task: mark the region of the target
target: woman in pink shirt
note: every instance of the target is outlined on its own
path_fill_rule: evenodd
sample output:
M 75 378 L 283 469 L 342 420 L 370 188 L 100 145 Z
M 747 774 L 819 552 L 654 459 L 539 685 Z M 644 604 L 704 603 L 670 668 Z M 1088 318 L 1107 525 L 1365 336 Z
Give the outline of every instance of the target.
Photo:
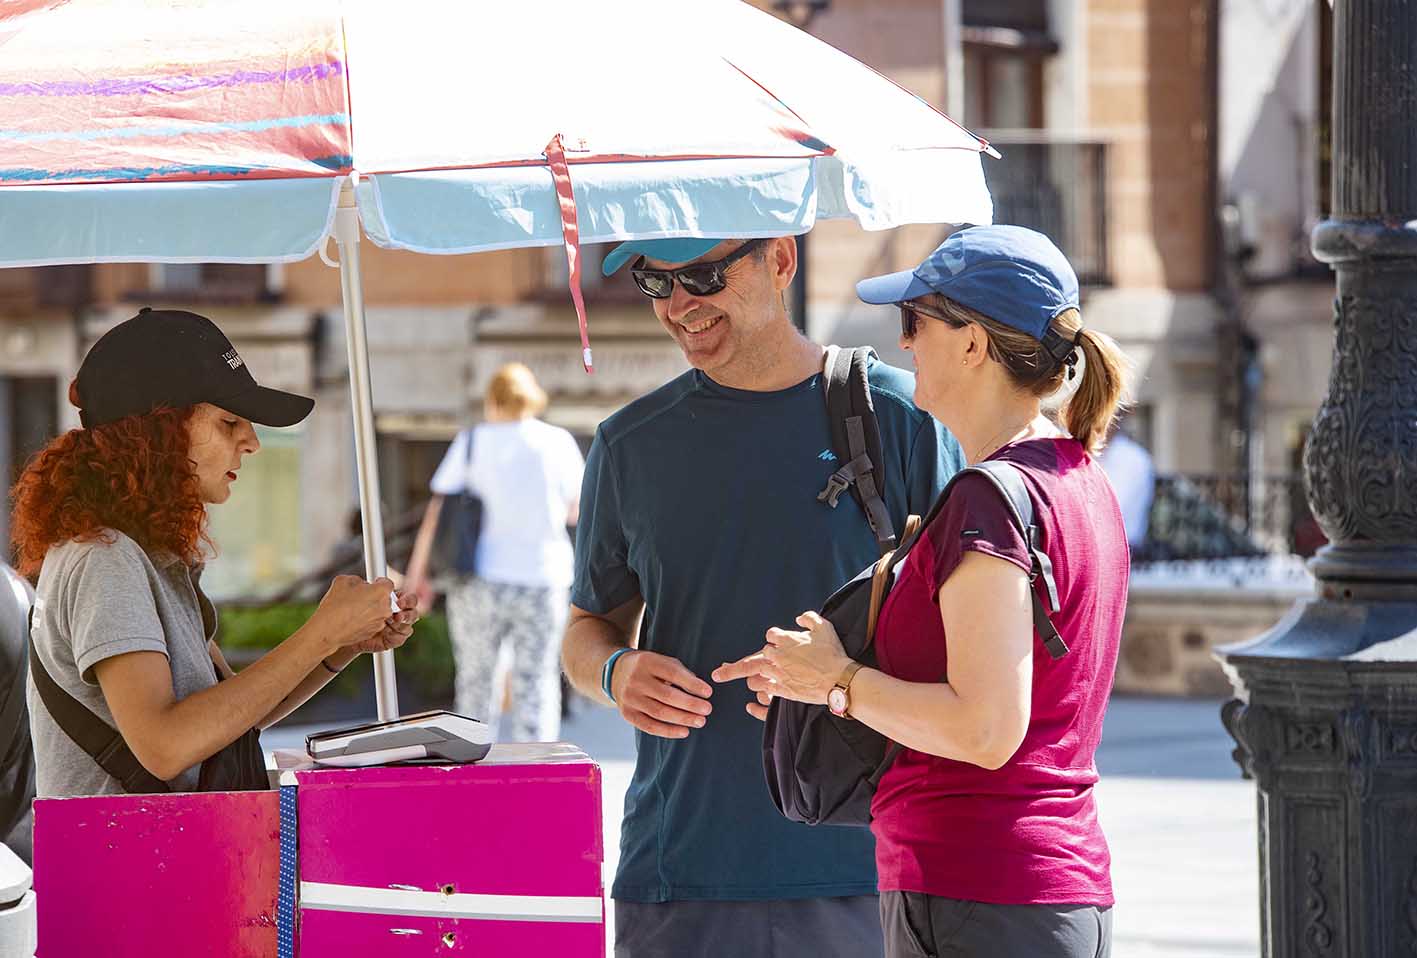
M 1109 850 L 1098 823 L 1092 788 L 1098 778 L 1094 760 L 1120 641 L 1129 566 L 1127 541 L 1117 501 L 1094 455 L 1101 447 L 1125 390 L 1129 364 L 1111 338 L 1082 326 L 1076 276 L 1048 238 L 1017 226 L 961 228 L 914 270 L 866 280 L 857 287 L 863 301 L 901 307 L 903 347 L 913 352 L 917 369 L 915 402 L 954 432 L 970 461 L 1008 460 L 1022 473 L 1058 588 L 1059 606 L 1052 619 L 1069 651 L 1055 660 L 1033 628 L 1028 549 L 997 490 L 982 476 L 963 477 L 905 560 L 880 616 L 875 641 L 880 668 L 862 668 L 846 656 L 832 626 L 812 611 L 797 618 L 802 631 L 771 630 L 748 683 L 765 703 L 773 694 L 823 705 L 835 687 L 846 714 L 905 746 L 877 789 L 872 809 L 887 956 L 1101 956 L 1110 954 L 1112 893 Z M 1071 389 L 1056 422 L 1041 411 L 1044 398 Z

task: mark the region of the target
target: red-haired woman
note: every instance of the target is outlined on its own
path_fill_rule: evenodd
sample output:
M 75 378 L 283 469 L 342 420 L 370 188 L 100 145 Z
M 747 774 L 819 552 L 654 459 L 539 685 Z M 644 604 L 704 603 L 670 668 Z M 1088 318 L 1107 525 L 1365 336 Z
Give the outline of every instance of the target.
M 145 310 L 104 335 L 89 351 L 69 392 L 84 425 L 55 439 L 29 463 L 13 492 L 12 536 L 22 573 L 38 577 L 32 625 L 30 711 L 40 797 L 267 787 L 257 730 L 274 723 L 310 697 L 361 652 L 387 650 L 405 642 L 416 616 L 413 596 L 398 596 L 398 612 L 390 610 L 391 581 L 338 577 L 307 624 L 250 667 L 234 675 L 213 641 L 216 613 L 198 585 L 207 539 L 206 506 L 226 501 L 244 458 L 261 447 L 252 424 L 291 425 L 308 416 L 313 400 L 259 386 L 230 342 L 210 320 L 190 312 Z

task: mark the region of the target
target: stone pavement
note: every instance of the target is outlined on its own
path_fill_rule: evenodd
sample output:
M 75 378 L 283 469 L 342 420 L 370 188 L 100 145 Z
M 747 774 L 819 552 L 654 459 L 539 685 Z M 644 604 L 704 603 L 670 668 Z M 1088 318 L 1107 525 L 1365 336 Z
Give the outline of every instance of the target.
M 1117 900 L 1114 921 L 1114 958 L 1255 958 L 1258 954 L 1258 877 L 1254 785 L 1242 780 L 1229 755 L 1233 745 L 1219 723 L 1219 702 L 1118 697 L 1111 703 L 1098 760 L 1103 782 L 1097 787 L 1100 815 L 1113 852 L 1113 877 Z M 619 817 L 633 762 L 633 735 L 615 712 L 582 702 L 562 730 L 562 738 L 581 746 L 603 769 L 607 888 L 618 857 Z M 266 748 L 297 746 L 310 728 L 280 726 L 262 735 Z

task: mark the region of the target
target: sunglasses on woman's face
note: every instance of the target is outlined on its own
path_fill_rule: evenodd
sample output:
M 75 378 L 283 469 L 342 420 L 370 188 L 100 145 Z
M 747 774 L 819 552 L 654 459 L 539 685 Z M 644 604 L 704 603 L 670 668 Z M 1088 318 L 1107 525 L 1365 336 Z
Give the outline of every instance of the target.
M 725 257 L 715 261 L 696 263 L 680 268 L 667 270 L 639 267 L 633 268 L 631 274 L 638 288 L 647 296 L 654 299 L 668 299 L 672 294 L 675 280 L 690 294 L 696 296 L 709 296 L 722 291 L 726 285 L 726 273 L 728 268 L 763 243 L 762 239 L 748 241 Z
M 918 316 L 926 316 L 940 320 L 955 328 L 961 328 L 965 324 L 956 319 L 945 314 L 917 304 L 913 302 L 903 302 L 897 304 L 901 317 L 901 332 L 903 339 L 912 340 L 917 332 Z

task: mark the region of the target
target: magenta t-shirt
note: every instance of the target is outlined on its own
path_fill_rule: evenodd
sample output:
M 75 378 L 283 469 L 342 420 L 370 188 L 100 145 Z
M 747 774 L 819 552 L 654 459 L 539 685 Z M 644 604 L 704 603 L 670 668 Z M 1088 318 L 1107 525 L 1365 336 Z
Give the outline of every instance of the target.
M 1012 461 L 1024 475 L 1058 586 L 1060 607 L 1052 619 L 1070 650 L 1061 660 L 1053 660 L 1035 633 L 1031 717 L 1021 748 L 997 771 L 904 748 L 881 782 L 872 807 L 880 890 L 906 891 L 999 904 L 1061 904 L 1111 906 L 1110 853 L 1097 819 L 1092 787 L 1098 778 L 1094 760 L 1116 663 L 1127 593 L 1129 550 L 1117 500 L 1101 467 L 1073 439 L 1038 439 L 1006 446 L 989 458 Z M 905 562 L 882 610 L 876 641 L 882 671 L 913 683 L 939 681 L 946 673 L 946 640 L 936 596 L 967 550 L 995 556 L 1029 570 L 1028 549 L 1009 518 L 1003 499 L 984 476 L 962 477 Z

